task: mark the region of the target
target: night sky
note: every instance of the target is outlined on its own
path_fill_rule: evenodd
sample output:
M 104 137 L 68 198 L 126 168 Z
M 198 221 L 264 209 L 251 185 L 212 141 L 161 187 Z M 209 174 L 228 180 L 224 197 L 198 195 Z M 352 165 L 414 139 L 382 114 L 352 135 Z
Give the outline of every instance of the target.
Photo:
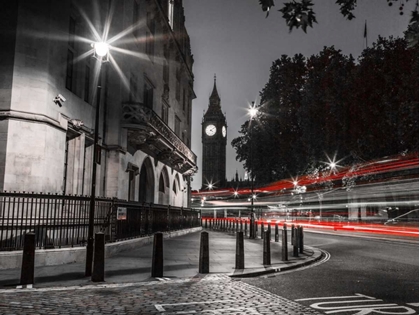
M 277 0 L 267 19 L 266 13 L 262 11 L 258 0 L 184 0 L 184 5 L 187 30 L 190 36 L 193 56 L 195 60 L 193 70 L 195 76 L 194 87 L 197 98 L 193 100 L 192 131 L 192 150 L 197 156 L 198 173 L 193 177 L 192 189 L 201 188 L 202 151 L 201 134 L 201 124 L 203 115 L 208 106 L 210 93 L 212 93 L 214 73 L 217 77 L 217 86 L 221 101 L 222 110 L 226 115 L 228 127 L 227 162 L 226 176 L 228 180 L 232 180 L 237 170 L 240 177 L 244 177 L 243 165 L 235 159 L 236 153 L 231 144 L 231 140 L 239 136 L 240 127 L 247 119 L 247 108 L 252 101 L 259 103 L 259 93 L 268 81 L 271 64 L 283 54 L 291 56 L 300 53 L 307 57 L 320 52 L 324 46 L 334 46 L 347 55 L 351 54 L 357 59 L 365 45 L 364 31 L 365 19 L 367 23 L 368 45 L 375 41 L 379 35 L 386 37 L 402 37 L 416 4 L 416 0 L 404 1 L 404 16 L 399 14 L 400 1 L 396 1 L 390 8 L 385 0 L 360 0 L 354 13 L 356 18 L 351 21 L 346 20 L 341 14 L 334 0 L 313 1 L 318 24 L 314 24 L 314 28 L 307 28 L 307 35 L 300 29 L 294 29 L 291 33 L 279 11 L 284 1 Z

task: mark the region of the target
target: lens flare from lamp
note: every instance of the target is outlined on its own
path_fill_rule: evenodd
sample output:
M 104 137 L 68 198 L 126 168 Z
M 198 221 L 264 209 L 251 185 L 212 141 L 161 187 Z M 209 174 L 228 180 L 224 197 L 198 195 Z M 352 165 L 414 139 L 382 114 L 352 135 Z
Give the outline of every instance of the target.
M 258 109 L 254 107 L 253 107 L 249 109 L 249 113 L 251 117 L 252 118 L 256 116 L 258 112 Z
M 107 55 L 109 51 L 109 45 L 107 43 L 103 42 L 97 42 L 93 44 L 95 45 L 94 46 L 95 52 L 99 57 L 103 57 Z

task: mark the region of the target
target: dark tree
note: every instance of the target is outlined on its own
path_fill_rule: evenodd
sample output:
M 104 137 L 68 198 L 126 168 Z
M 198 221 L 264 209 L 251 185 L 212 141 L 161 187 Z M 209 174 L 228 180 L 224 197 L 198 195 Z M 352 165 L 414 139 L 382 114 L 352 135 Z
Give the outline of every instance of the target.
M 252 122 L 248 121 L 243 124 L 240 130 L 241 136 L 232 140 L 232 145 L 237 151 L 237 160 L 244 162 L 244 167 L 248 170 L 253 170 L 257 183 L 265 183 L 306 173 L 321 171 L 319 163 L 326 160 L 326 154 L 331 158 L 336 155 L 340 159 L 346 157 L 346 164 L 350 164 L 354 161 L 369 160 L 397 154 L 418 151 L 418 46 L 409 48 L 406 39 L 380 38 L 371 47 L 364 50 L 357 63 L 351 56 L 347 57 L 333 47 L 326 47 L 318 54 L 306 59 L 300 54 L 292 58 L 284 55 L 271 65 L 269 80 L 260 94 L 261 102 L 258 115 Z
M 359 63 L 355 77 L 353 94 L 355 102 L 352 107 L 351 121 L 358 121 L 359 128 L 352 128 L 353 134 L 352 148 L 363 158 L 374 158 L 409 151 L 418 150 L 418 67 L 413 67 L 413 64 L 418 64 L 418 48 L 408 48 L 406 40 L 400 38 L 396 39 L 379 37 L 372 47 L 365 49 L 359 59 Z
M 349 149 L 347 143 L 350 126 L 347 117 L 352 102 L 351 95 L 352 78 L 355 65 L 352 57 L 344 56 L 341 52 L 333 47 L 326 47 L 317 55 L 311 56 L 307 61 L 307 67 L 308 71 L 306 83 L 304 87 L 304 95 L 301 107 L 298 109 L 303 136 L 302 141 L 306 149 L 308 161 L 314 161 L 325 160 L 325 154 L 332 156 L 336 153 L 345 154 Z
M 283 7 L 279 10 L 282 14 L 291 32 L 292 28 L 301 28 L 306 34 L 307 26 L 313 27 L 313 23 L 317 23 L 315 11 L 313 9 L 314 3 L 310 0 L 295 0 L 291 1 L 282 2 Z M 336 3 L 339 7 L 340 12 L 346 19 L 351 20 L 356 17 L 353 12 L 357 5 L 357 0 L 336 0 Z M 414 45 L 417 37 L 417 44 L 418 42 L 418 12 L 416 6 L 416 10 L 412 12 L 413 18 L 417 18 L 417 27 L 414 26 L 411 30 L 413 36 L 408 37 L 409 44 L 414 39 Z M 259 3 L 263 11 L 267 12 L 267 18 L 271 9 L 274 5 L 275 7 L 274 0 L 259 0 Z M 404 4 L 398 0 L 387 0 L 388 5 L 391 6 L 396 2 L 401 15 L 404 14 Z M 406 0 L 407 2 L 412 0 Z

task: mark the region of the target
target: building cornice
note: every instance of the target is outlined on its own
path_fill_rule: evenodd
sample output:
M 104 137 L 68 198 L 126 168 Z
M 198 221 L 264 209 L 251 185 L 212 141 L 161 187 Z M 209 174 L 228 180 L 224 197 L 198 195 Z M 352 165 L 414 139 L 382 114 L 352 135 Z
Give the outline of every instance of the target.
M 32 122 L 37 123 L 41 123 L 49 125 L 57 128 L 61 130 L 66 131 L 66 128 L 57 120 L 43 114 L 27 112 L 23 111 L 11 110 L 4 110 L 0 109 L 0 120 L 11 119 L 23 120 Z

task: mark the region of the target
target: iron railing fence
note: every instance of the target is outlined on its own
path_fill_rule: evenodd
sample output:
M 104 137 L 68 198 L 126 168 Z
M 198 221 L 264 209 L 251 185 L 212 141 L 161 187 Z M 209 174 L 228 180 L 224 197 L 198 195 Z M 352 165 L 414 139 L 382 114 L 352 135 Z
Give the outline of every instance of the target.
M 59 195 L 35 193 L 0 192 L 0 251 L 19 250 L 23 248 L 24 235 L 29 232 L 35 232 L 36 248 L 45 249 L 80 246 L 85 246 L 88 236 L 90 196 Z M 105 233 L 107 242 L 143 236 L 159 231 L 167 231 L 192 227 L 200 226 L 199 212 L 190 209 L 135 202 L 127 202 L 122 200 L 106 198 L 95 198 L 94 233 L 101 231 Z
M 166 205 L 160 205 L 149 203 L 144 203 L 121 201 L 114 201 L 114 206 L 117 210 L 112 213 L 117 217 L 112 218 L 113 225 L 111 225 L 110 237 L 112 241 L 116 241 L 133 237 L 143 236 L 152 234 L 156 232 L 172 231 L 201 226 L 200 212 L 189 208 L 177 207 Z

